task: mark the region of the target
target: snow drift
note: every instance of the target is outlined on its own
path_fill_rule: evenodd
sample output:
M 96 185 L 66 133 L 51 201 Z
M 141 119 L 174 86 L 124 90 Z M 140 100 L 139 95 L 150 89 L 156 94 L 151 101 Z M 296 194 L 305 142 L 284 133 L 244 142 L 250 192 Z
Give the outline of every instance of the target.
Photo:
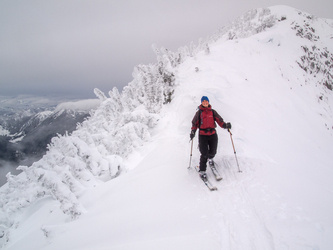
M 8 175 L 8 183 L 1 188 L 1 244 L 6 249 L 328 249 L 333 245 L 332 152 L 333 144 L 332 109 L 333 21 L 319 18 L 285 6 L 279 6 L 266 9 L 252 10 L 206 39 L 201 39 L 198 46 L 184 47 L 175 52 L 153 46 L 158 59 L 156 64 L 136 66 L 132 81 L 120 94 L 116 88 L 109 92 L 109 98 L 96 88 L 95 93 L 102 101 L 100 107 L 70 135 L 62 136 L 53 140 L 46 155 L 30 167 L 20 167 L 24 172 L 18 176 Z M 196 149 L 191 163 L 192 169 L 187 171 L 190 150 L 189 137 L 191 121 L 202 95 L 207 95 L 212 105 L 226 121 L 230 121 L 242 174 L 238 173 L 229 135 L 226 131 L 218 129 L 219 145 L 216 161 L 224 179 L 215 183 L 219 190 L 212 193 L 201 183 L 194 168 L 200 156 Z M 208 178 L 214 179 L 209 171 Z

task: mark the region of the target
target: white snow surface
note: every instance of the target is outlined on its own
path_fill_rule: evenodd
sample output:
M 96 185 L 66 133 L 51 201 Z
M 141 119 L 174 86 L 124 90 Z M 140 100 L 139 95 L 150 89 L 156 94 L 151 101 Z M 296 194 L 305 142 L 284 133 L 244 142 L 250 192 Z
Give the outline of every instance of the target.
M 10 132 L 9 131 L 5 129 L 0 125 L 0 136 L 5 136 L 10 134 Z
M 223 37 L 209 46 L 210 54 L 201 52 L 179 65 L 176 76 L 177 86 L 171 103 L 163 106 L 156 126 L 149 128 L 150 137 L 123 159 L 124 171 L 116 178 L 103 182 L 99 182 L 81 191 L 78 200 L 84 211 L 78 219 L 72 220 L 59 209 L 59 202 L 50 196 L 45 196 L 18 214 L 19 222 L 10 232 L 9 242 L 3 247 L 8 250 L 29 249 L 58 250 L 62 249 L 81 250 L 96 249 L 124 250 L 157 249 L 229 249 L 328 250 L 333 248 L 333 104 L 332 91 L 317 83 L 315 78 L 300 68 L 296 62 L 303 54 L 302 45 L 311 46 L 312 42 L 296 35 L 291 27 L 293 21 L 304 22 L 295 10 L 280 6 L 270 9 L 278 16 L 286 15 L 287 19 L 262 32 L 245 38 L 230 40 Z M 198 163 L 200 155 L 197 146 L 197 136 L 194 141 L 192 162 L 190 160 L 191 144 L 189 140 L 191 121 L 203 95 L 209 96 L 211 106 L 228 122 L 232 124 L 232 134 L 241 173 L 239 173 L 229 133 L 221 127 L 216 128 L 219 138 L 218 151 L 215 161 L 223 178 L 220 182 L 215 181 L 211 172 L 207 169 L 208 177 L 219 190 L 211 192 L 203 184 L 194 168 Z M 316 19 L 316 31 L 321 37 L 320 42 L 333 52 L 332 31 L 327 20 Z

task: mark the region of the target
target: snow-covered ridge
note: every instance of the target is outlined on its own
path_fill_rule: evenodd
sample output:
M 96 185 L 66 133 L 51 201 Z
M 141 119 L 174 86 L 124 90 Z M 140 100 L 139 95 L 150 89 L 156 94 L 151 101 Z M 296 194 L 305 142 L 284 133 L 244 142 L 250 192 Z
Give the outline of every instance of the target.
M 254 35 L 274 26 L 277 21 L 277 17 L 273 14 L 269 8 L 265 8 L 261 9 L 254 9 L 249 11 L 244 15 L 240 17 L 233 22 L 228 26 L 226 28 L 229 40 L 244 38 Z
M 85 193 L 104 182 L 112 179 L 134 166 L 127 166 L 126 161 L 136 150 L 149 143 L 154 143 L 153 136 L 157 125 L 168 121 L 168 116 L 177 116 L 170 118 L 171 127 L 165 126 L 165 130 L 177 130 L 170 136 L 181 137 L 180 145 L 184 145 L 183 140 L 187 142 L 192 112 L 203 91 L 208 94 L 228 116 L 232 118 L 231 103 L 235 105 L 232 110 L 239 115 L 233 119 L 235 130 L 243 137 L 238 138 L 240 153 L 250 151 L 249 158 L 241 160 L 250 169 L 248 174 L 256 169 L 252 165 L 250 157 L 266 160 L 273 165 L 270 154 L 257 153 L 255 144 L 249 149 L 246 142 L 253 140 L 253 134 L 246 132 L 244 127 L 248 126 L 259 135 L 261 131 L 268 131 L 260 114 L 266 114 L 263 106 L 268 105 L 279 117 L 269 117 L 267 123 L 275 129 L 274 133 L 269 133 L 270 140 L 274 143 L 275 134 L 282 134 L 281 130 L 288 131 L 291 126 L 285 118 L 278 110 L 288 111 L 288 102 L 281 102 L 287 106 L 280 107 L 273 99 L 275 91 L 297 99 L 294 104 L 304 104 L 303 99 L 297 95 L 297 91 L 304 92 L 311 91 L 307 96 L 311 105 L 319 101 L 317 107 L 320 114 L 308 123 L 319 129 L 317 121 L 329 121 L 332 91 L 320 81 L 324 78 L 331 79 L 329 74 L 319 73 L 315 76 L 302 68 L 297 62 L 301 62 L 304 48 L 316 43 L 321 52 L 328 51 L 327 55 L 332 52 L 328 43 L 321 40 L 323 29 L 314 32 L 309 28 L 316 40 L 303 35 L 297 35 L 300 26 L 292 25 L 306 20 L 308 15 L 298 15 L 299 11 L 283 8 L 255 9 L 247 13 L 221 32 L 201 41 L 198 46 L 184 47 L 175 53 L 153 46 L 158 59 L 156 64 L 137 66 L 133 73 L 133 80 L 120 94 L 116 88 L 108 93 L 109 97 L 96 88 L 95 93 L 101 101 L 100 106 L 91 113 L 91 117 L 84 122 L 70 135 L 61 136 L 53 139 L 48 152 L 43 158 L 30 167 L 22 166 L 23 173 L 18 176 L 8 175 L 8 183 L 0 190 L 0 224 L 2 232 L 1 244 L 11 240 L 11 231 L 20 226 L 20 219 L 26 208 L 43 198 L 52 197 L 60 206 L 60 210 L 72 218 L 77 218 L 87 211 L 81 200 Z M 326 62 L 328 57 L 319 57 L 315 60 L 322 67 L 328 67 Z M 325 113 L 318 98 L 323 93 L 326 99 Z M 41 230 L 47 238 L 52 226 L 42 226 Z M 237 96 L 246 96 L 243 89 L 247 90 L 251 98 L 243 100 Z M 327 124 L 327 137 L 332 136 L 330 128 L 333 124 Z M 307 125 L 303 123 L 300 129 L 309 133 Z M 293 35 L 292 44 L 283 36 Z M 174 139 L 172 147 L 182 150 Z M 308 79 L 308 88 L 301 89 L 301 85 L 305 83 Z M 256 97 L 264 103 L 257 104 L 252 96 Z M 228 62 L 224 62 L 223 51 L 228 57 Z M 265 61 L 269 59 L 270 64 L 265 68 Z M 177 113 L 174 109 L 167 112 L 170 107 L 177 108 Z M 272 77 L 270 85 L 265 80 Z M 194 64 L 199 68 L 197 73 L 194 69 Z M 284 217 L 283 211 L 276 216 Z M 187 207 L 183 211 L 193 211 Z M 311 19 L 315 25 L 318 20 Z M 295 108 L 303 110 L 301 105 Z M 264 68 L 257 68 L 250 63 Z M 268 140 L 262 136 L 261 141 Z M 85 201 L 88 207 L 90 202 Z
M 35 115 L 29 119 L 30 120 L 26 122 L 22 128 L 21 126 L 20 133 L 28 127 L 32 126 L 36 127 L 38 126 L 45 120 L 49 117 L 54 114 L 54 112 L 49 110 L 41 112 L 40 112 Z

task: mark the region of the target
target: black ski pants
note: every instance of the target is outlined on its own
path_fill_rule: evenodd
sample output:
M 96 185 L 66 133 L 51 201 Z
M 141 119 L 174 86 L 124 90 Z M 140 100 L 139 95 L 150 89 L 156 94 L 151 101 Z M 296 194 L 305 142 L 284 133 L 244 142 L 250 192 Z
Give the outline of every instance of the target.
M 200 161 L 200 171 L 206 171 L 207 165 L 207 160 L 210 159 L 214 158 L 214 157 L 216 154 L 218 141 L 218 137 L 216 133 L 212 135 L 199 135 L 199 149 L 201 154 Z

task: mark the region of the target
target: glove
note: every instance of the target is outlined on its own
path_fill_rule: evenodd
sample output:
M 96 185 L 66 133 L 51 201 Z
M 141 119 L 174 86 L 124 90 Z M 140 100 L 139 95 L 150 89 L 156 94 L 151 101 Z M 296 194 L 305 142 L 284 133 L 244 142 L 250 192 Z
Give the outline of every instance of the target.
M 195 136 L 196 130 L 192 130 L 190 134 L 190 139 L 192 140 Z
M 228 123 L 224 123 L 223 126 L 224 129 L 231 129 L 231 125 L 228 121 Z

